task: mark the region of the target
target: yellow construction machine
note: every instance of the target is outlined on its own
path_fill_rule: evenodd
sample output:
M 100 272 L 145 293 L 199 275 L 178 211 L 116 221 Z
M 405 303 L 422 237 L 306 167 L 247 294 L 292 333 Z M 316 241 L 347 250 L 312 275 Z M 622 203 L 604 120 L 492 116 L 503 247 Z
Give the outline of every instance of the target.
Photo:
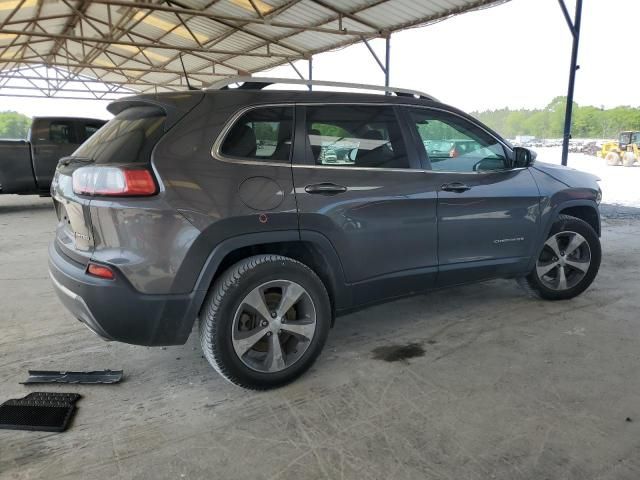
M 603 143 L 599 156 L 605 159 L 607 165 L 615 166 L 620 165 L 629 166 L 633 166 L 635 162 L 640 162 L 640 132 L 636 131 L 626 131 L 620 133 L 618 141 L 611 141 Z

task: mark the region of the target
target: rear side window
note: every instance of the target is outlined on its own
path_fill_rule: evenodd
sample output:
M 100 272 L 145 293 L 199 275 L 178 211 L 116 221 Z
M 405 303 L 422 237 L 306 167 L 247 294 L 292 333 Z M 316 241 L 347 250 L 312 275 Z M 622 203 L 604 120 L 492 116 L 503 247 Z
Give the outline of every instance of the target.
M 263 107 L 253 109 L 241 116 L 231 129 L 223 141 L 220 151 L 222 155 L 230 157 L 268 162 L 288 162 L 290 157 L 293 119 L 293 107 Z
M 113 163 L 149 163 L 153 148 L 163 134 L 165 117 L 164 112 L 156 107 L 133 107 L 124 110 L 117 115 L 92 136 L 75 151 L 73 155 L 91 160 L 98 164 Z
M 59 144 L 69 144 L 74 143 L 73 132 L 73 124 L 70 122 L 65 122 L 57 121 L 51 123 L 49 127 L 49 140 L 54 143 Z
M 400 128 L 393 108 L 385 106 L 351 105 L 327 105 L 323 106 L 310 106 L 306 108 L 306 131 L 313 161 L 316 165 L 370 168 L 410 168 Z

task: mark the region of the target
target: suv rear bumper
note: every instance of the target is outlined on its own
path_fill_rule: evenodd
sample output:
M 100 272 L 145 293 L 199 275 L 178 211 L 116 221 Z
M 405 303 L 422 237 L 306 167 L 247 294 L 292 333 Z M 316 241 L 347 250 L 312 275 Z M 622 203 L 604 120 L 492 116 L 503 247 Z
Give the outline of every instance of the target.
M 104 339 L 139 345 L 152 346 L 177 345 L 185 343 L 191 331 L 196 316 L 194 294 L 174 295 L 157 295 L 143 294 L 135 290 L 122 275 L 116 271 L 116 278 L 112 280 L 101 279 L 87 274 L 84 266 L 73 261 L 58 251 L 53 241 L 49 247 L 49 269 L 55 291 L 63 304 L 74 316 L 96 334 Z

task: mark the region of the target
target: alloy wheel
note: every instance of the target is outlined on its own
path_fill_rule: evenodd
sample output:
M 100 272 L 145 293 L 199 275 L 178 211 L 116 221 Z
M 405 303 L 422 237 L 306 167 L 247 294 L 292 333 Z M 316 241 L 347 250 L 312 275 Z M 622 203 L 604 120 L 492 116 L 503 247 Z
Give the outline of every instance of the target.
M 579 283 L 586 275 L 591 264 L 591 252 L 589 244 L 583 236 L 575 232 L 567 231 L 562 231 L 548 238 L 536 263 L 536 274 L 545 287 L 558 291 L 571 289 Z
M 242 301 L 235 314 L 232 326 L 232 342 L 235 353 L 245 365 L 254 370 L 266 373 L 274 373 L 284 370 L 298 361 L 305 353 L 314 337 L 316 329 L 316 309 L 310 295 L 300 284 L 287 280 L 275 280 L 263 284 L 253 289 Z

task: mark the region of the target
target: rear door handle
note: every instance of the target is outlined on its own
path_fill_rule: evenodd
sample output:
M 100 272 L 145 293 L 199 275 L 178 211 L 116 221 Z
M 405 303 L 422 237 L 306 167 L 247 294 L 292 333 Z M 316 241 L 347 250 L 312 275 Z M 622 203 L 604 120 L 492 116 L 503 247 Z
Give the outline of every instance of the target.
M 305 186 L 305 191 L 310 194 L 335 195 L 341 193 L 347 192 L 347 187 L 331 183 L 322 183 L 318 184 L 314 184 Z
M 444 191 L 450 192 L 461 193 L 471 189 L 472 188 L 460 182 L 452 182 L 454 183 L 444 184 L 441 186 L 441 190 Z

